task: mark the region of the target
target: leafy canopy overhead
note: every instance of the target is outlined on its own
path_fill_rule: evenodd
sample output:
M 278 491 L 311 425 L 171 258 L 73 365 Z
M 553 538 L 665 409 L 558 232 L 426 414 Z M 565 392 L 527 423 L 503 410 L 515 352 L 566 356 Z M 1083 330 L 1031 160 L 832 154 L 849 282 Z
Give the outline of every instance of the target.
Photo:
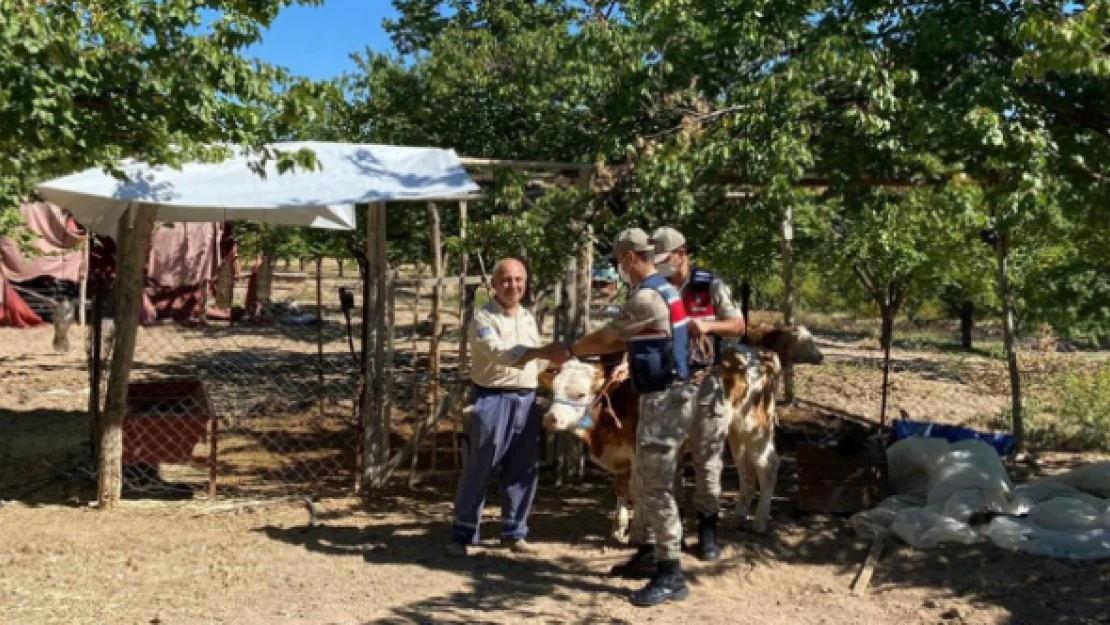
M 39 0 L 0 0 L 0 154 L 0 236 L 12 230 L 11 212 L 37 182 L 90 167 L 111 167 L 122 158 L 137 158 L 156 164 L 178 165 L 187 161 L 220 158 L 226 153 L 215 145 L 227 143 L 256 147 L 285 135 L 291 126 L 314 116 L 321 86 L 292 76 L 282 69 L 245 58 L 241 53 L 257 40 L 282 8 L 294 3 L 317 4 L 319 0 L 89 0 L 44 3 Z M 265 158 L 278 158 L 282 169 L 298 164 L 312 166 L 311 154 L 267 154 Z

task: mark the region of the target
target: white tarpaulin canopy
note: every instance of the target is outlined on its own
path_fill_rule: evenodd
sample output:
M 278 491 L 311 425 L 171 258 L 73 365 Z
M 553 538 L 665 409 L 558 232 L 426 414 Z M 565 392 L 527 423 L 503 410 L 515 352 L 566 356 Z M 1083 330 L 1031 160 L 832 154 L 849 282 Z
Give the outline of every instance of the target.
M 354 203 L 449 199 L 477 192 L 480 188 L 472 181 L 453 150 L 361 144 L 314 142 L 271 143 L 268 148 L 288 152 L 308 148 L 316 154 L 317 168 L 311 172 L 300 168 L 280 175 L 274 161 L 267 163 L 265 179 L 253 171 L 248 164 L 259 160 L 259 154 L 244 154 L 242 149 L 232 146 L 233 156 L 220 163 L 186 163 L 180 170 L 167 166 L 151 166 L 130 159 L 119 166 L 129 179 L 124 182 L 97 168 L 42 183 L 36 187 L 45 198 L 70 212 L 87 230 L 112 237 L 119 219 L 130 206 L 142 204 L 158 207 L 157 222 L 209 222 L 235 220 L 336 229 L 355 228 Z

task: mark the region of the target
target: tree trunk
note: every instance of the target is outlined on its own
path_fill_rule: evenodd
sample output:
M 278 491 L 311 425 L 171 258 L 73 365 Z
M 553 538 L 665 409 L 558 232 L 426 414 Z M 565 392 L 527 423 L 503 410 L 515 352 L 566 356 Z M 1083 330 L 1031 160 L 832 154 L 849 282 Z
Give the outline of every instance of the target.
M 1015 441 L 1015 452 L 1021 452 L 1024 448 L 1024 432 L 1023 409 L 1020 372 L 1015 346 L 1015 335 L 1013 310 L 1009 280 L 1009 269 L 1008 265 L 1010 248 L 1009 232 L 1003 228 L 1000 231 L 996 252 L 998 263 L 998 281 L 1002 310 L 1002 323 L 1003 337 L 1009 375 L 1011 392 L 1012 431 Z
M 782 306 L 783 322 L 786 326 L 794 326 L 794 309 L 795 299 L 793 261 L 793 211 L 791 206 L 787 206 L 784 211 L 782 223 L 782 248 L 783 294 Z M 792 363 L 783 363 L 783 383 L 785 401 L 792 404 L 795 400 L 794 372 Z
M 962 348 L 968 350 L 973 349 L 973 339 L 972 335 L 974 327 L 974 303 L 970 301 L 966 301 L 961 304 L 959 311 L 960 321 L 961 343 Z
M 117 265 L 114 310 L 115 330 L 106 400 L 100 434 L 98 501 L 101 510 L 112 510 L 121 499 L 123 474 L 123 423 L 126 416 L 128 383 L 134 359 L 143 291 L 143 273 L 150 246 L 150 240 L 157 212 L 154 207 L 140 205 L 129 208 L 120 219 L 117 230 Z
M 258 303 L 262 305 L 264 309 L 268 308 L 272 303 L 274 269 L 276 262 L 271 256 L 263 255 L 261 260 L 261 264 L 258 270 L 256 288 L 256 299 Z
M 741 281 L 740 292 L 740 299 L 742 316 L 745 323 L 745 329 L 750 323 L 751 288 L 751 283 L 747 280 Z
M 893 327 L 895 311 L 891 297 L 888 301 L 881 304 L 882 319 L 881 336 L 881 346 L 884 352 L 883 365 L 883 375 L 880 414 L 880 424 L 885 427 L 889 393 L 890 359 L 890 354 L 893 335 Z M 895 288 L 891 285 L 891 291 Z

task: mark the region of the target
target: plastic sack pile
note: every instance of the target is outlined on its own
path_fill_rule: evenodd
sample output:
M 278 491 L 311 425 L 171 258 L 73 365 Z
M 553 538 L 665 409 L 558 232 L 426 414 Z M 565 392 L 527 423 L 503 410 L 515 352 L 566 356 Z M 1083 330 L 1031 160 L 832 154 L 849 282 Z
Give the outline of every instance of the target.
M 991 542 L 1003 548 L 1041 556 L 1085 560 L 1110 558 L 1110 461 L 1092 464 L 1055 476 L 1014 487 L 995 449 L 981 440 L 966 440 L 952 443 L 936 438 L 908 438 L 892 444 L 887 451 L 890 496 L 874 509 L 855 514 L 850 521 L 858 534 L 870 538 L 881 532 L 890 532 L 916 548 L 928 548 L 944 543 L 965 543 Z

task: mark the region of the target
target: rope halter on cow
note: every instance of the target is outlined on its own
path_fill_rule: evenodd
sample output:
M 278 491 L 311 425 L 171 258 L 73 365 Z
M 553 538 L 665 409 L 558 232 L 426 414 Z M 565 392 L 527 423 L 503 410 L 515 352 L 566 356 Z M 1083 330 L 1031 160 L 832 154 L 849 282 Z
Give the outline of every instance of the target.
M 572 430 L 587 430 L 594 425 L 592 409 L 604 398 L 609 413 L 615 422 L 618 429 L 622 428 L 622 424 L 613 407 L 609 392 L 614 380 L 610 379 L 594 397 L 592 401 L 587 401 L 553 398 L 552 403 L 567 406 L 582 411 L 580 419 L 572 426 Z

